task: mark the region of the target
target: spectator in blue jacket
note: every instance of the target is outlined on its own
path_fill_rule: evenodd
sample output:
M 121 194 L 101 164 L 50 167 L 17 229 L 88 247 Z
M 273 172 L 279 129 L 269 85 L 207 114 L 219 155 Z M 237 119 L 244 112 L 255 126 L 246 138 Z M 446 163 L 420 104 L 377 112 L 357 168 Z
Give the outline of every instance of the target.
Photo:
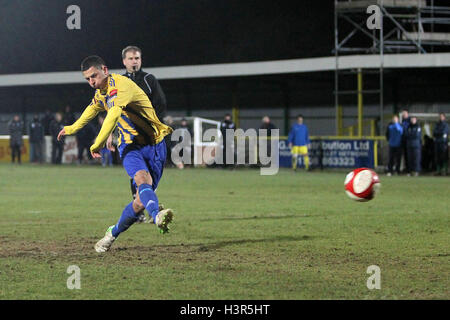
M 408 175 L 409 177 L 413 171 L 415 176 L 418 176 L 421 169 L 421 152 L 422 142 L 421 144 L 422 133 L 421 128 L 417 121 L 417 117 L 412 117 L 410 124 L 407 129 L 406 136 L 407 142 L 408 164 L 409 164 L 408 171 Z
M 446 121 L 446 117 L 444 113 L 439 113 L 439 120 L 435 127 L 433 131 L 433 136 L 435 140 L 435 151 L 436 157 L 437 175 L 448 175 L 448 142 L 449 126 Z
M 293 125 L 289 133 L 288 140 L 288 145 L 291 149 L 292 159 L 292 166 L 293 170 L 297 170 L 298 156 L 303 156 L 305 168 L 307 170 L 309 170 L 309 163 L 308 148 L 310 145 L 309 135 L 307 126 L 303 124 L 303 116 L 298 114 L 297 119 L 297 123 Z
M 406 136 L 407 130 L 410 124 L 410 119 L 408 109 L 403 109 L 402 112 L 402 120 L 401 124 L 403 128 L 402 147 L 402 151 L 404 159 L 405 171 L 407 173 L 409 169 L 407 147 L 407 140 Z
M 397 174 L 400 174 L 400 167 L 402 151 L 402 145 L 403 129 L 402 125 L 400 125 L 398 116 L 394 115 L 391 122 L 388 126 L 386 132 L 386 138 L 389 144 L 389 156 L 388 171 L 387 175 L 391 176 L 393 173 L 394 164 Z

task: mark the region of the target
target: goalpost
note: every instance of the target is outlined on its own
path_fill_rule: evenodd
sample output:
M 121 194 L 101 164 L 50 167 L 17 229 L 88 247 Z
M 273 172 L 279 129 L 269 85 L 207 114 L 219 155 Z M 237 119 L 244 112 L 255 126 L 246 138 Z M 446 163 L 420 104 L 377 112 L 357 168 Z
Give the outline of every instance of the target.
M 439 113 L 419 113 L 409 112 L 409 118 L 416 117 L 418 123 L 422 129 L 422 160 L 423 170 L 428 171 L 432 171 L 435 162 L 434 161 L 435 159 L 433 141 L 434 139 L 433 134 L 433 130 L 436 124 L 439 120 Z M 450 114 L 445 113 L 446 117 L 446 122 L 450 124 Z M 402 168 L 406 167 L 405 166 L 405 162 L 402 156 Z M 401 113 L 399 113 L 400 124 L 403 120 Z M 450 146 L 450 140 L 449 143 Z
M 416 117 L 419 123 L 423 129 L 424 135 L 428 135 L 429 137 L 433 137 L 433 133 L 434 125 L 438 122 L 439 118 L 439 113 L 413 113 L 409 112 L 409 118 L 414 117 Z M 446 122 L 450 124 L 450 114 L 446 112 Z M 403 121 L 401 113 L 399 113 L 400 124 Z
M 187 121 L 188 127 L 192 130 L 191 145 L 191 150 L 193 147 L 193 158 L 191 157 L 192 162 L 195 166 L 204 165 L 209 159 L 205 159 L 203 155 L 205 148 L 210 148 L 211 150 L 215 150 L 221 147 L 219 138 L 217 141 L 209 141 L 205 140 L 204 134 L 206 130 L 211 129 L 217 130 L 215 133 L 217 137 L 221 137 L 220 125 L 220 121 L 213 120 L 200 117 L 172 117 L 173 123 L 171 126 L 175 129 L 179 128 L 183 119 Z M 210 153 L 212 157 L 216 156 L 214 151 Z

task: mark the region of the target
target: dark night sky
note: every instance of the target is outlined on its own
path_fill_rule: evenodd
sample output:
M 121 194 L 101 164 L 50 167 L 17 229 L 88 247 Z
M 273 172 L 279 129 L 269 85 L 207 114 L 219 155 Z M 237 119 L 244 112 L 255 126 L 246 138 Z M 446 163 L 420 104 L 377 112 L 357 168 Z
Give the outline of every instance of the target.
M 130 43 L 143 48 L 144 67 L 187 65 L 270 60 L 330 56 L 334 45 L 334 9 L 332 0 L 267 1 L 263 0 L 156 0 L 110 1 L 88 0 L 0 0 L 0 74 L 79 70 L 80 61 L 87 55 L 97 54 L 103 57 L 110 68 L 123 68 L 120 54 L 122 49 Z M 250 77 L 167 80 L 161 80 L 171 110 L 184 110 L 188 108 L 230 108 L 232 102 L 231 91 L 236 87 L 240 106 L 247 108 L 279 108 L 285 104 L 286 98 L 283 92 L 288 86 L 291 106 L 310 105 L 334 106 L 334 73 L 308 73 Z M 85 83 L 73 85 L 26 86 L 0 88 L 0 112 L 59 110 L 69 102 L 76 111 L 81 111 L 92 97 L 92 89 Z M 394 101 L 399 105 L 420 101 L 448 101 L 449 78 L 447 69 L 415 70 L 397 70 L 386 74 L 385 82 L 386 88 L 385 103 Z M 68 30 L 66 26 L 66 7 L 76 3 L 81 9 L 81 30 Z M 352 87 L 356 83 L 351 77 L 348 82 Z M 369 79 L 365 79 L 365 84 L 369 86 Z
M 188 0 L 136 0 L 132 1 L 42 0 L 25 1 L 21 0 L 0 0 L 0 44 L 0 74 L 12 73 L 78 70 L 80 61 L 87 55 L 96 54 L 102 56 L 111 68 L 121 68 L 120 52 L 125 45 L 134 44 L 144 49 L 144 66 L 163 66 L 269 60 L 330 55 L 333 44 L 333 8 L 331 0 L 311 1 Z M 66 26 L 66 7 L 76 3 L 81 9 L 81 30 L 68 30 Z

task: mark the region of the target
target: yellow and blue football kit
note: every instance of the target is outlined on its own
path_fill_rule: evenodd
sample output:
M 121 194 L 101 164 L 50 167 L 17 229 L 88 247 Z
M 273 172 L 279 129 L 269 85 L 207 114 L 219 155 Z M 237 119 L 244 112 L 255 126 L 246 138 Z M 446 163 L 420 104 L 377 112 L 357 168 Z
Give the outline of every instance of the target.
M 305 168 L 307 171 L 309 168 L 309 162 L 308 149 L 307 145 L 310 144 L 308 129 L 306 125 L 297 123 L 292 126 L 292 127 L 289 133 L 288 139 L 288 143 L 292 144 L 293 146 L 291 150 L 292 158 L 292 167 L 295 171 L 297 168 L 298 160 L 298 156 L 303 156 Z
M 119 132 L 119 150 L 123 150 L 126 144 L 130 144 L 134 142 L 140 145 L 155 145 L 164 140 L 164 137 L 172 132 L 171 128 L 161 122 L 157 117 L 154 109 L 150 101 L 144 91 L 131 80 L 126 77 L 116 74 L 110 74 L 107 81 L 108 85 L 103 91 L 97 89 L 91 102 L 77 121 L 73 125 L 64 127 L 66 134 L 70 135 L 74 134 L 90 121 L 100 112 L 107 111 L 107 115 L 103 125 L 90 151 L 98 152 L 104 145 L 108 137 L 117 125 Z
M 96 116 L 99 112 L 107 111 L 107 115 L 94 144 L 90 147 L 91 152 L 99 152 L 104 146 L 110 134 L 117 126 L 119 133 L 119 140 L 118 147 L 123 165 L 129 176 L 133 179 L 138 171 L 144 170 L 149 172 L 152 178 L 152 184 L 140 184 L 139 189 L 139 198 L 155 222 L 159 210 L 158 200 L 154 192 L 161 178 L 166 158 L 166 148 L 164 137 L 172 132 L 172 128 L 164 124 L 159 120 L 151 103 L 144 91 L 131 80 L 121 75 L 115 74 L 110 74 L 107 79 L 107 86 L 103 90 L 97 89 L 91 102 L 84 111 L 79 119 L 73 124 L 64 128 L 67 135 L 73 135 Z M 133 201 L 124 210 L 117 224 L 111 228 L 112 237 L 116 237 L 122 232 L 128 229 L 137 219 L 137 214 L 133 208 Z
M 305 169 L 308 170 L 309 168 L 309 164 L 308 147 L 306 146 L 293 146 L 291 150 L 292 158 L 292 168 L 295 170 L 297 167 L 298 159 L 298 155 L 303 156 L 304 160 Z

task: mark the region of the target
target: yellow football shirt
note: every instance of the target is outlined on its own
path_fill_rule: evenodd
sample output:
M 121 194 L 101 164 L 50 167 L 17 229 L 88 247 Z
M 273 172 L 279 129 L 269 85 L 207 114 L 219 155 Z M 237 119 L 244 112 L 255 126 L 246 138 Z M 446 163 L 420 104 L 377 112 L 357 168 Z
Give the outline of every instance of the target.
M 121 75 L 115 74 L 110 74 L 107 81 L 108 85 L 106 89 L 102 91 L 98 88 L 91 102 L 76 122 L 70 126 L 65 126 L 64 128 L 67 135 L 75 134 L 99 113 L 106 110 L 107 114 L 101 129 L 94 143 L 90 148 L 92 152 L 97 152 L 104 146 L 107 139 L 117 125 L 119 133 L 119 146 L 123 144 L 130 144 L 134 142 L 144 145 L 153 145 L 162 141 L 166 135 L 170 134 L 173 130 L 168 126 L 162 123 L 157 117 L 154 109 L 149 99 L 143 90 L 131 80 Z

